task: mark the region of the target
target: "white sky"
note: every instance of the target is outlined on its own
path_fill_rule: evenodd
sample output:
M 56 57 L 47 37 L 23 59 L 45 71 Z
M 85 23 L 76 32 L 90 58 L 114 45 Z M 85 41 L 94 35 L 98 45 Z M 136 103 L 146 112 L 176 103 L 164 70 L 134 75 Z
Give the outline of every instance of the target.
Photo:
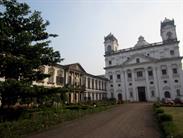
M 160 22 L 164 20 L 165 17 L 175 20 L 176 27 L 178 40 L 180 40 L 180 52 L 182 56 L 183 51 L 182 47 L 183 43 L 183 0 L 112 0 L 66 0 L 38 0 L 20 0 L 26 2 L 30 5 L 31 9 L 35 9 L 41 11 L 44 18 L 50 21 L 50 25 L 47 30 L 51 33 L 55 33 L 59 35 L 59 37 L 52 40 L 51 46 L 53 46 L 55 50 L 59 50 L 62 56 L 66 60 L 60 64 L 68 64 L 72 63 L 79 62 L 87 72 L 95 75 L 104 74 L 104 69 L 103 71 L 104 63 L 104 47 L 103 43 L 105 35 L 106 37 L 111 31 L 118 40 L 119 44 L 119 49 L 133 47 L 136 43 L 140 35 L 144 36 L 145 40 L 150 43 L 158 42 L 161 41 L 160 32 Z

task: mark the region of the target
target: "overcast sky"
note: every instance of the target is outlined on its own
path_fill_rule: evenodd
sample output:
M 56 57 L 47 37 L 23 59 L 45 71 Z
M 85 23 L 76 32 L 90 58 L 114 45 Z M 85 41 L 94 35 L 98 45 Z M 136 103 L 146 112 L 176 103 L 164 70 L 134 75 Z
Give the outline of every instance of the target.
M 60 64 L 69 64 L 79 62 L 87 72 L 93 74 L 97 75 L 104 74 L 104 47 L 103 43 L 104 39 L 104 36 L 107 36 L 111 31 L 118 40 L 119 44 L 119 49 L 127 48 L 132 47 L 136 44 L 137 40 L 140 35 L 144 36 L 145 40 L 150 43 L 158 42 L 161 41 L 160 32 L 160 22 L 164 20 L 165 17 L 172 19 L 172 17 L 175 21 L 178 39 L 182 42 L 178 45 L 182 48 L 180 50 L 181 56 L 183 52 L 182 50 L 183 42 L 183 0 L 81 0 L 18 0 L 20 1 L 27 2 L 31 8 L 31 9 L 41 11 L 43 18 L 49 20 L 50 24 L 48 28 L 48 32 L 55 33 L 59 35 L 59 37 L 53 39 L 51 45 L 55 50 L 59 50 L 63 59 L 64 58 L 66 59 Z

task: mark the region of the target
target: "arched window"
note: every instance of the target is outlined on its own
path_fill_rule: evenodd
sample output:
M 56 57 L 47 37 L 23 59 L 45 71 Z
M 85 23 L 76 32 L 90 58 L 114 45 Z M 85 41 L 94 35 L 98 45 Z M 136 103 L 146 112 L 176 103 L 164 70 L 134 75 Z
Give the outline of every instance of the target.
M 112 50 L 112 49 L 111 45 L 108 45 L 107 50 L 109 52 L 113 51 Z
M 38 70 L 42 73 L 46 72 L 45 71 L 45 67 L 44 66 L 40 66 L 39 68 L 38 66 Z
M 58 70 L 57 70 L 56 83 L 58 85 L 64 84 L 63 83 L 63 76 L 62 78 L 63 74 L 63 73 L 61 69 L 60 69 Z
M 52 67 L 51 66 L 48 70 L 48 74 L 51 76 L 48 78 L 48 83 L 54 83 L 54 79 L 55 69 Z
M 180 91 L 180 89 L 178 89 L 176 90 L 177 96 L 181 96 Z
M 171 98 L 170 92 L 168 91 L 167 90 L 164 94 L 165 98 Z
M 111 98 L 114 98 L 114 94 L 115 93 L 111 92 Z
M 166 36 L 167 34 L 167 39 L 171 39 L 172 37 L 172 32 L 167 32 Z
M 154 97 L 155 95 L 155 91 L 153 89 L 151 92 L 151 97 Z
M 140 59 L 138 57 L 136 60 L 136 63 L 140 63 Z
M 152 67 L 148 67 L 147 69 L 148 71 L 148 75 L 149 77 L 153 77 L 153 71 Z
M 131 79 L 132 78 L 132 74 L 131 70 L 128 69 L 127 72 L 128 79 Z
M 60 70 L 57 70 L 57 76 L 62 76 L 63 74 L 62 70 L 58 69 Z

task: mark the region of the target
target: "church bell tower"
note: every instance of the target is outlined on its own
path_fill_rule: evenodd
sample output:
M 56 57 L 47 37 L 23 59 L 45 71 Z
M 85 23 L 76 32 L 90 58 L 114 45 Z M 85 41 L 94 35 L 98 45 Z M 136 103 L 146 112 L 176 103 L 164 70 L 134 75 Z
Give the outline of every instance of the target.
M 110 54 L 117 51 L 118 49 L 118 41 L 114 36 L 114 35 L 110 33 L 110 34 L 105 37 L 104 38 L 104 44 L 105 50 L 105 54 Z
M 161 22 L 161 30 L 160 31 L 162 39 L 163 42 L 176 41 L 177 41 L 176 28 L 175 23 L 174 25 L 174 21 L 172 18 L 172 20 L 165 18 L 163 22 Z

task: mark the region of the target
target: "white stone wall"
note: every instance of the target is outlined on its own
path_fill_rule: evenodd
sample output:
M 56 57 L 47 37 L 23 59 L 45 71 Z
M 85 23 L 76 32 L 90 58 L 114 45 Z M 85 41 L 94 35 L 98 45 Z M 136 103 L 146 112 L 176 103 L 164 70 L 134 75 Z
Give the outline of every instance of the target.
M 85 84 L 86 88 L 85 95 L 85 99 L 89 99 L 93 101 L 105 99 L 103 98 L 107 97 L 107 91 L 106 93 L 107 87 L 106 89 L 107 84 L 107 80 L 98 78 L 99 77 L 95 77 L 90 75 L 86 75 L 86 80 Z M 89 85 L 88 79 L 90 79 L 90 83 Z M 92 85 L 92 81 L 93 79 L 93 83 Z M 90 84 L 90 88 L 89 86 Z
M 143 59 L 139 62 L 143 62 L 140 64 L 135 63 L 135 60 L 129 61 L 129 66 L 122 66 L 116 67 L 113 64 L 113 68 L 106 69 L 106 76 L 109 80 L 111 75 L 113 76 L 113 80 L 108 83 L 108 88 L 107 86 L 108 92 L 108 96 L 110 97 L 112 92 L 113 93 L 115 98 L 118 98 L 117 94 L 121 93 L 123 96 L 123 100 L 137 101 L 139 100 L 138 98 L 137 87 L 141 86 L 145 86 L 146 90 L 146 99 L 149 101 L 156 101 L 159 97 L 160 99 L 164 98 L 164 93 L 167 89 L 170 92 L 172 100 L 173 99 L 177 97 L 176 93 L 176 89 L 180 89 L 181 95 L 183 95 L 182 86 L 183 83 L 182 78 L 183 74 L 182 73 L 181 64 L 181 60 L 179 59 L 171 59 L 171 55 L 169 54 L 168 56 L 169 50 L 163 52 L 168 54 L 164 54 L 165 58 L 170 58 L 170 60 L 166 61 L 160 61 L 152 63 L 151 62 L 147 62 L 148 59 Z M 139 68 L 143 69 L 144 76 L 142 80 L 136 81 L 136 76 L 135 69 L 139 69 Z M 162 77 L 162 73 L 161 68 L 162 65 L 167 66 L 167 70 L 168 78 L 164 77 Z M 148 67 L 151 67 L 153 71 L 153 80 L 148 78 L 148 76 L 147 71 Z M 172 69 L 173 65 L 177 65 L 178 74 L 173 76 Z M 132 73 L 132 78 L 130 81 L 127 77 L 127 73 L 130 69 Z M 174 48 L 178 51 L 176 51 L 174 57 L 178 57 L 179 53 L 176 46 L 174 44 Z M 117 80 L 117 74 L 121 74 L 121 80 Z M 155 96 L 151 96 L 151 91 L 154 90 L 154 92 Z M 161 48 L 158 47 L 158 49 L 165 49 L 163 45 Z M 175 80 L 178 80 L 178 83 L 175 83 Z M 130 93 L 133 93 L 133 96 L 130 96 Z M 164 82 L 166 79 L 167 83 L 165 84 Z M 151 81 L 153 81 L 153 84 L 150 84 Z M 115 65 L 121 64 L 122 63 L 119 63 Z M 158 54 L 160 55 L 160 51 Z M 129 85 L 131 82 L 131 86 Z M 165 48 L 167 47 L 166 45 Z M 158 57 L 153 57 L 156 58 Z M 112 85 L 113 87 L 110 86 Z
M 61 78 L 62 76 L 64 79 L 64 70 L 65 69 L 61 68 L 54 66 L 55 67 L 51 66 L 44 66 L 45 68 L 44 74 L 45 72 L 45 74 L 49 74 L 48 70 L 50 69 L 48 68 L 53 68 L 54 69 L 53 82 L 54 83 L 49 83 L 48 79 L 49 81 L 49 78 L 45 78 L 42 82 L 35 82 L 34 80 L 33 85 L 36 85 L 48 87 L 63 87 L 64 85 L 64 83 L 60 85 L 59 86 L 56 82 L 56 76 L 58 76 L 57 72 L 58 74 L 58 70 L 61 70 L 62 72 Z

